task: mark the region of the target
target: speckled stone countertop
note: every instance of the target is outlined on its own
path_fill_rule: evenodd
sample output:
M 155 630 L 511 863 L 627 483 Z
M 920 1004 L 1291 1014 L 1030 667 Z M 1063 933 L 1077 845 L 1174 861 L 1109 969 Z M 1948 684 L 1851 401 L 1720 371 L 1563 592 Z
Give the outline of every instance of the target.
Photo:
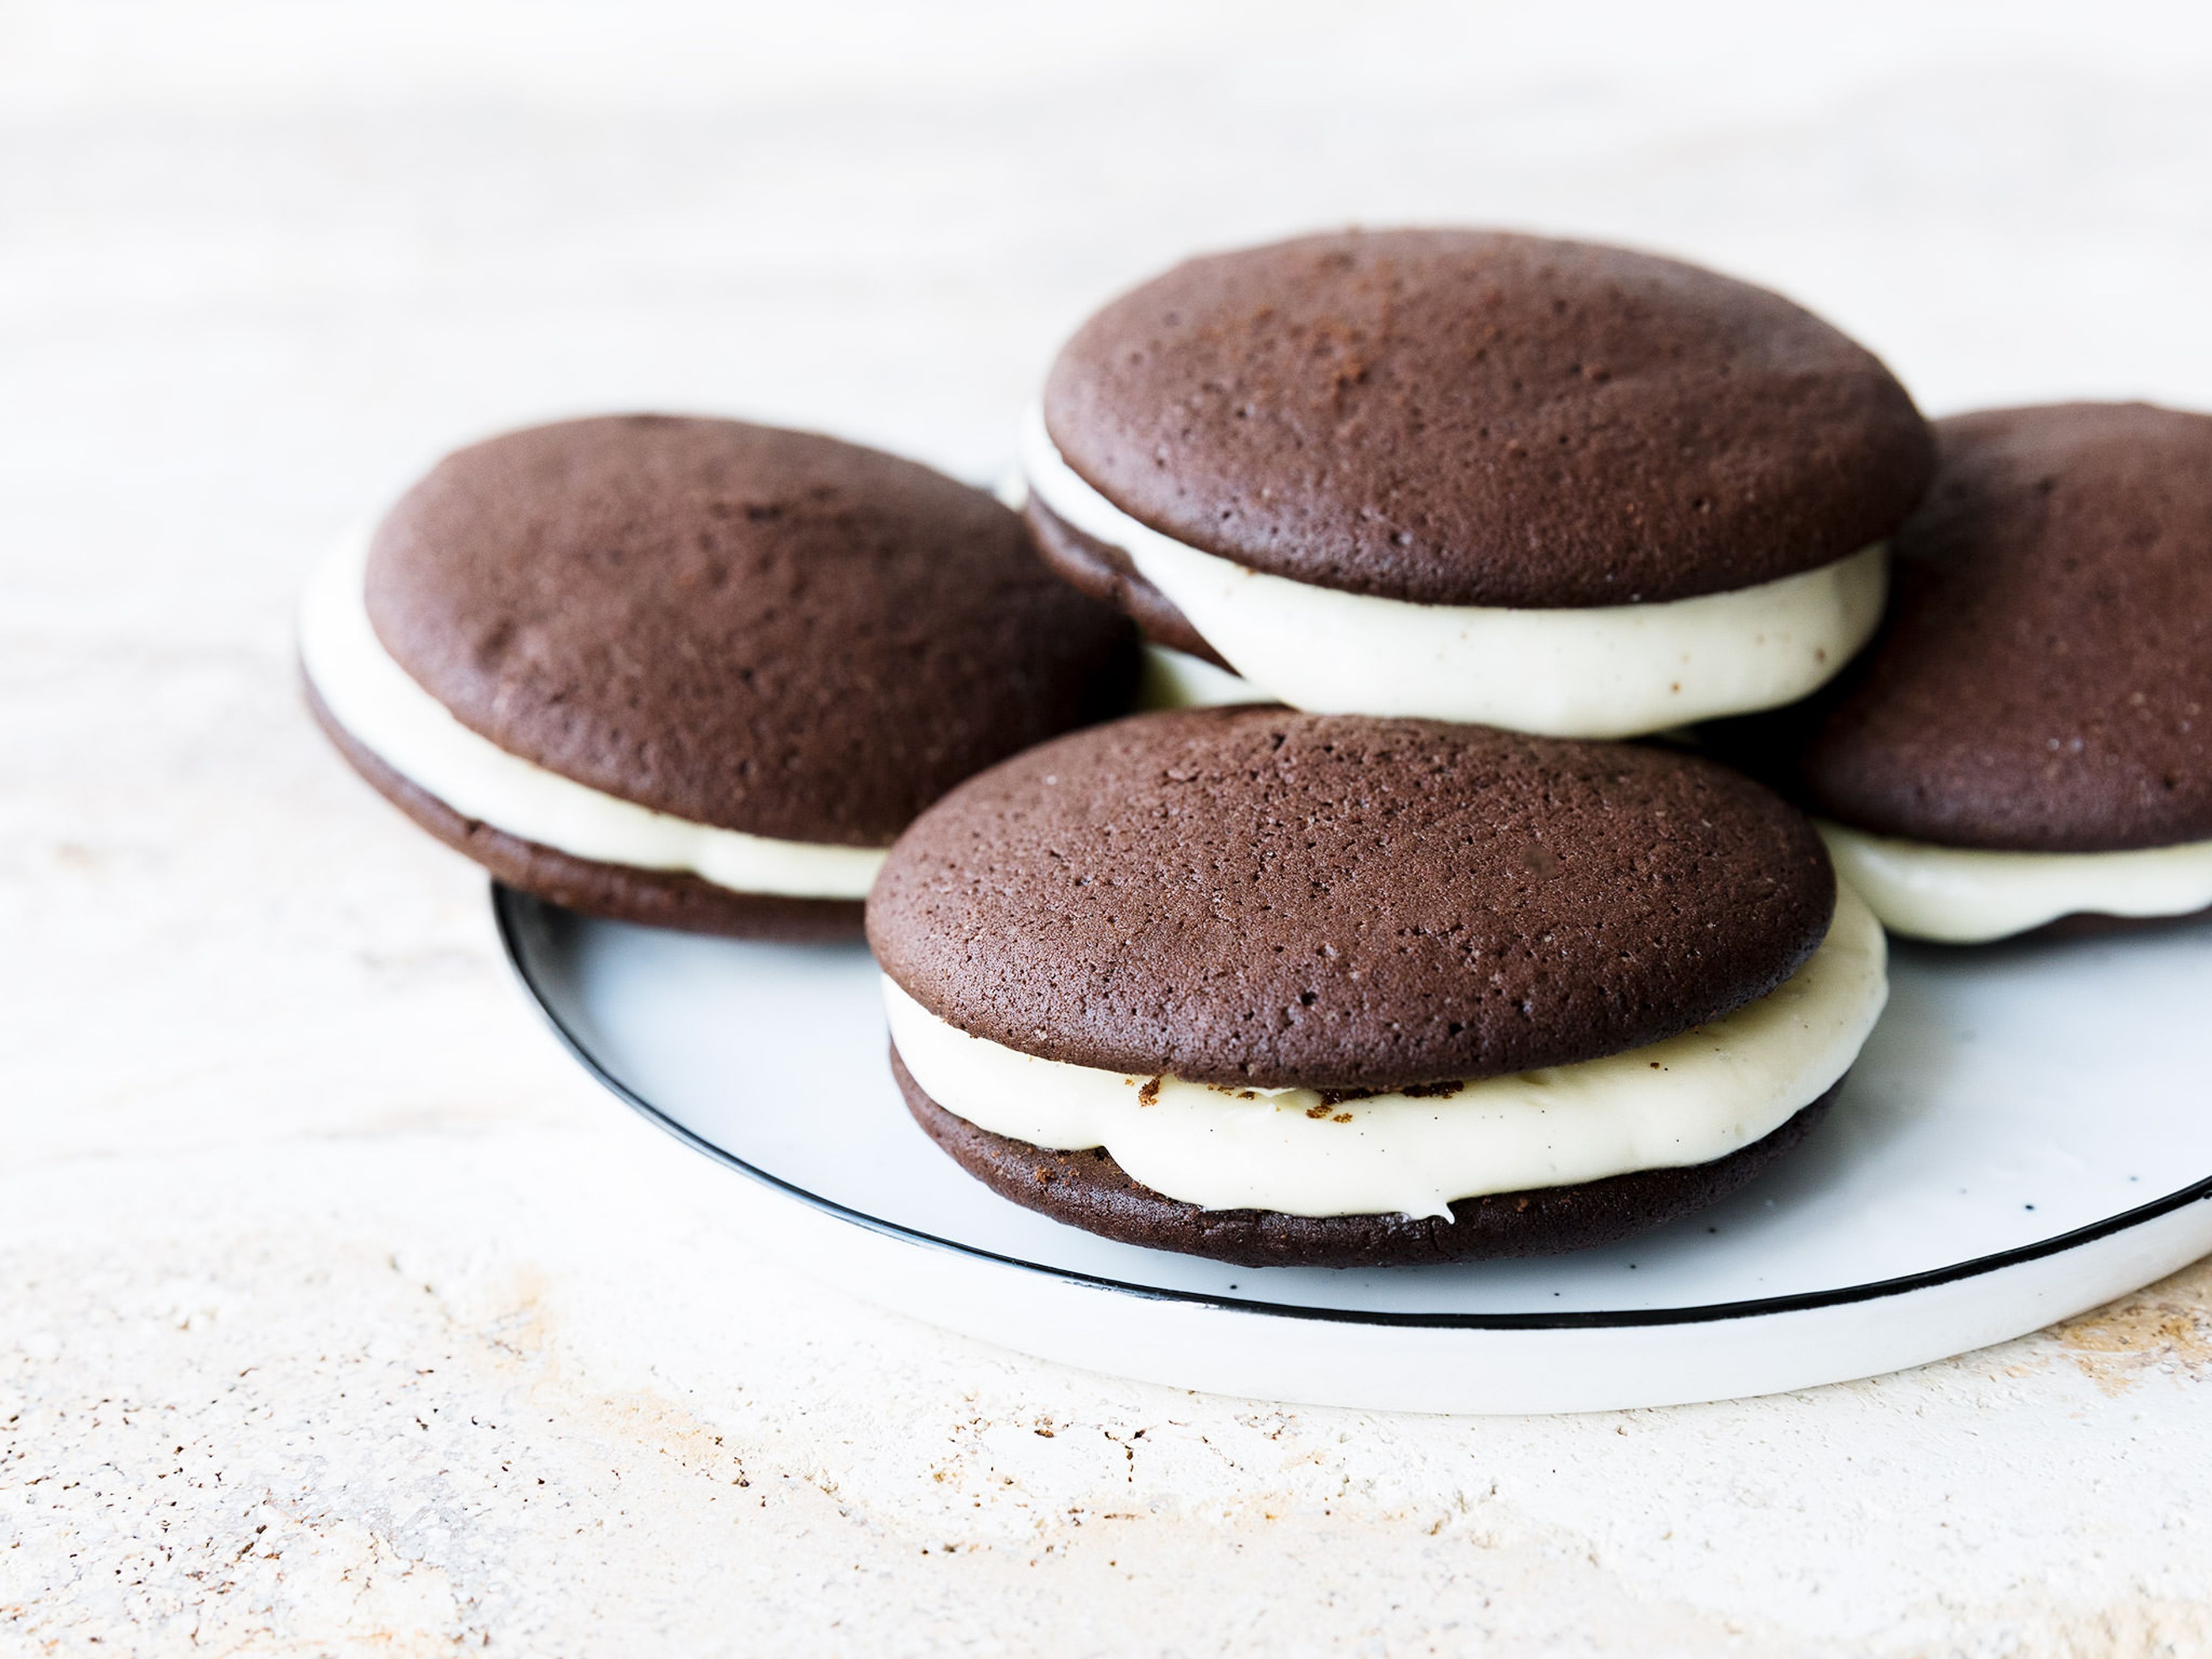
M 307 562 L 446 447 L 505 423 L 605 408 L 678 406 L 817 425 L 986 475 L 1058 335 L 1103 295 L 1187 249 L 1344 220 L 1482 219 L 1679 250 L 1791 291 L 1876 346 L 1933 410 L 2086 394 L 2212 404 L 2203 273 L 2212 265 L 2212 33 L 2191 9 L 1863 6 L 1820 22 L 1775 8 L 1602 8 L 1568 25 L 1486 5 L 811 8 L 398 3 L 331 11 L 228 1 L 198 8 L 17 3 L 0 21 L 0 1652 L 186 1654 L 1149 1652 L 2141 1655 L 2210 1649 L 2212 1271 L 2202 1267 L 2060 1329 L 1906 1375 L 1749 1403 L 1553 1419 L 1434 1419 L 1278 1407 L 1101 1379 L 992 1351 L 819 1290 L 730 1231 L 725 1175 L 630 1117 L 562 1058 L 505 979 L 477 872 L 413 832 L 325 752 L 294 696 L 288 611 Z

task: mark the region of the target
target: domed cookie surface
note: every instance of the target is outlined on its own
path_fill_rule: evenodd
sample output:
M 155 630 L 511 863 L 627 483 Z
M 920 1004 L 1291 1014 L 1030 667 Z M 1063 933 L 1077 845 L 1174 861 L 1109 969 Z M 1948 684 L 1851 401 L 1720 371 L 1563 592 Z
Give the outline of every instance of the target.
M 1190 260 L 1108 305 L 1076 332 L 1053 366 L 1043 392 L 1044 426 L 1070 468 L 1141 525 L 1246 568 L 1328 588 L 1431 605 L 1557 609 L 1667 601 L 1754 586 L 1838 561 L 1890 533 L 1917 501 L 1932 466 L 1928 429 L 1903 388 L 1871 353 L 1780 295 L 1685 264 L 1617 248 L 1475 228 L 1329 234 Z

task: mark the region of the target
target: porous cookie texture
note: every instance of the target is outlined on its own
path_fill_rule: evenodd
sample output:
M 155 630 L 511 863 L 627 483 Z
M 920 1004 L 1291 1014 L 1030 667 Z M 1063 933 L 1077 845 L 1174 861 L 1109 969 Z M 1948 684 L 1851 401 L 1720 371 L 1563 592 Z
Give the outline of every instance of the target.
M 1764 995 L 1791 975 L 1825 937 L 1836 897 L 1831 863 L 1810 823 L 1756 783 L 1708 761 L 1653 748 L 1541 738 L 1429 720 L 1307 714 L 1271 707 L 1174 711 L 1127 719 L 1039 747 L 969 781 L 919 820 L 894 848 L 869 897 L 868 936 L 885 973 L 924 1008 L 965 1032 L 1041 1058 L 1103 1069 L 1250 1086 L 1378 1089 L 1495 1075 L 1595 1058 L 1672 1036 Z
M 1841 1080 L 1765 1137 L 1720 1159 L 1698 1165 L 1637 1171 L 1589 1182 L 1458 1200 L 1448 1218 L 1384 1214 L 1309 1217 L 1254 1209 L 1211 1211 L 1162 1195 L 1132 1179 L 1103 1147 L 1072 1151 L 1047 1150 L 979 1128 L 944 1109 L 921 1091 L 893 1050 L 890 1065 L 911 1114 L 938 1146 L 971 1175 L 1007 1199 L 1063 1222 L 1122 1242 L 1249 1266 L 1378 1267 L 1551 1255 L 1620 1241 L 1715 1203 L 1758 1176 L 1817 1127 L 1842 1085 Z
M 1713 740 L 1820 814 L 1879 835 L 1947 846 L 2037 852 L 2116 851 L 2212 840 L 2212 416 L 2144 405 L 2081 404 L 1974 412 L 1938 422 L 1942 467 L 1928 499 L 1893 542 L 1891 609 L 1881 635 L 1832 686 L 1801 708 L 1720 726 Z
M 418 826 L 482 866 L 497 880 L 585 915 L 697 933 L 791 942 L 856 939 L 862 932 L 863 906 L 860 901 L 738 893 L 684 872 L 650 870 L 587 860 L 512 835 L 461 813 L 397 772 L 337 723 L 304 676 L 303 692 L 314 719 L 356 771 Z
M 1933 467 L 1930 434 L 1906 392 L 1874 356 L 1816 317 L 1774 294 L 1692 266 L 1616 248 L 1481 229 L 1410 229 L 1327 234 L 1190 260 L 1103 307 L 1070 339 L 1049 372 L 1042 401 L 1048 433 L 1072 469 L 1121 510 L 1152 529 L 1243 566 L 1324 587 L 1429 604 L 1547 609 L 1670 600 L 1756 585 L 1836 561 L 1889 534 L 1918 500 Z
M 786 840 L 862 846 L 886 845 L 918 811 L 963 778 L 1037 741 L 1126 708 L 1136 671 L 1135 635 L 1125 617 L 1052 578 L 1039 564 L 1018 518 L 988 495 L 912 462 L 822 436 L 717 419 L 631 415 L 568 422 L 500 436 L 451 455 L 402 498 L 374 534 L 366 580 L 369 618 L 390 655 L 465 725 L 507 750 L 588 787 L 693 822 Z

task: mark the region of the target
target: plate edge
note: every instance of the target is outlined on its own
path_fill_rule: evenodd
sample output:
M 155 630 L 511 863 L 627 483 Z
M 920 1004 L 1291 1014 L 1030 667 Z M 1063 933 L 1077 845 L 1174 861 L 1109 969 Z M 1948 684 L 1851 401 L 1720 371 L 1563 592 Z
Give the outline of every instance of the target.
M 616 1098 L 682 1144 L 786 1198 L 884 1237 L 1088 1289 L 1256 1316 L 1392 1328 L 1501 1330 L 1607 1329 L 1710 1323 L 1847 1305 L 1903 1295 L 2032 1262 L 2106 1238 L 2212 1197 L 2212 1176 L 2134 1208 L 2034 1243 L 1911 1275 L 1826 1291 L 1678 1308 L 1486 1314 L 1419 1313 L 1347 1310 L 1231 1297 L 1146 1285 L 1037 1263 L 943 1237 L 859 1211 L 775 1176 L 709 1141 L 656 1107 L 608 1071 L 556 1012 L 528 965 L 520 936 L 524 906 L 559 910 L 562 907 L 495 880 L 489 882 L 495 927 L 510 970 L 541 1021 L 579 1066 Z

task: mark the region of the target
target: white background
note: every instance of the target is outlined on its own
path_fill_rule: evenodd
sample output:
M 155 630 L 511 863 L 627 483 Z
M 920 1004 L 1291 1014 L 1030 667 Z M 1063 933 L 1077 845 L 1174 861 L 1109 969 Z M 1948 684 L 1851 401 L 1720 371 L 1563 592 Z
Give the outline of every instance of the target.
M 716 1173 L 629 1121 L 555 1055 L 501 979 L 474 872 L 414 835 L 322 750 L 291 692 L 288 609 L 307 561 L 452 444 L 511 422 L 610 408 L 681 407 L 823 427 L 981 476 L 1007 454 L 1012 422 L 1060 335 L 1100 299 L 1189 250 L 1347 222 L 1480 221 L 1626 240 L 1702 259 L 1800 297 L 1881 351 L 1931 411 L 2067 396 L 2144 396 L 2212 407 L 2212 28 L 2197 5 L 1407 5 L 23 4 L 0 5 L 0 1650 L 377 1651 L 1011 1650 L 1420 1650 L 2130 1654 L 2212 1644 L 2212 1562 L 2190 1511 L 2212 1472 L 2196 1388 L 2212 1365 L 2212 1279 L 2197 1271 L 2080 1325 L 1913 1375 L 1778 1401 L 1575 1420 L 1462 1423 L 1261 1408 L 1110 1382 L 1017 1360 L 819 1293 L 727 1231 Z

